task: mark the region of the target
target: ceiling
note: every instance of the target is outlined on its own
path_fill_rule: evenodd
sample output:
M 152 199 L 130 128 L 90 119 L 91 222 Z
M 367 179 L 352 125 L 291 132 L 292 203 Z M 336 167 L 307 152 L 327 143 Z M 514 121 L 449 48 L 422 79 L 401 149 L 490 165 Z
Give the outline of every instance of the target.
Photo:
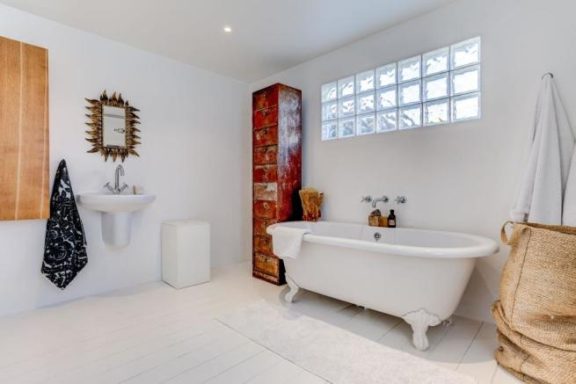
M 248 82 L 260 79 L 301 63 L 374 33 L 447 4 L 454 0 L 161 0 L 101 0 L 95 1 L 75 0 L 0 0 L 4 4 L 80 29 L 87 31 L 208 70 Z M 223 31 L 225 24 L 232 28 L 231 34 Z

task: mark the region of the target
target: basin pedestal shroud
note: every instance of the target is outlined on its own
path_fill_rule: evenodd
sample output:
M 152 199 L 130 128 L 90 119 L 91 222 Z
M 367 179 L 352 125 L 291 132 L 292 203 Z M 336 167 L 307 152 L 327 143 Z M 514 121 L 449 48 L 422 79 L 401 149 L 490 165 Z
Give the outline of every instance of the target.
M 93 193 L 79 194 L 78 200 L 81 206 L 91 210 L 101 212 L 102 216 L 101 220 L 102 236 L 103 241 L 108 245 L 115 247 L 125 247 L 130 243 L 131 233 L 131 222 L 133 212 L 143 209 L 154 201 L 156 197 L 152 195 L 121 195 Z
M 130 243 L 131 235 L 131 220 L 132 212 L 122 212 L 110 213 L 102 212 L 102 221 L 101 225 L 102 231 L 102 239 L 107 244 L 116 247 L 125 247 Z

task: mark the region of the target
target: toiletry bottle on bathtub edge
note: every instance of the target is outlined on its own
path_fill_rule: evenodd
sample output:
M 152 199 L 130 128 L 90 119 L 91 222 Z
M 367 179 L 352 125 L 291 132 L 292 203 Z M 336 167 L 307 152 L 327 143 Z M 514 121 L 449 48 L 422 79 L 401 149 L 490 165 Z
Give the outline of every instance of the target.
M 396 216 L 395 215 L 394 210 L 390 210 L 390 214 L 388 215 L 387 222 L 389 228 L 396 228 L 397 224 Z

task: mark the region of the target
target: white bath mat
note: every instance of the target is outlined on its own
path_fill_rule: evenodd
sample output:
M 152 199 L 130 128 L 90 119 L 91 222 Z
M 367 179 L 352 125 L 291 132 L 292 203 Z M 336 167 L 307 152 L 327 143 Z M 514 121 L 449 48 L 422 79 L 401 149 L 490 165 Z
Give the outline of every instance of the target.
M 394 350 L 331 325 L 262 301 L 232 314 L 220 317 L 219 321 L 275 353 L 308 371 L 332 383 L 343 384 L 475 384 L 476 380 L 406 353 Z

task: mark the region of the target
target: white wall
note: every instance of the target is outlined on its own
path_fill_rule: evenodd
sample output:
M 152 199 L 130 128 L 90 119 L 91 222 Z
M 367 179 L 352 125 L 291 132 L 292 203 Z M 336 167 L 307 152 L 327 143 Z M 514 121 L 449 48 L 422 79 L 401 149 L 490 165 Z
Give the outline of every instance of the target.
M 242 176 L 246 171 L 249 137 L 245 131 L 248 108 L 247 86 L 242 83 L 120 44 L 0 5 L 0 35 L 45 47 L 49 50 L 50 78 L 50 154 L 51 178 L 60 159 L 67 159 L 75 193 L 96 190 L 113 177 L 115 164 L 107 163 L 98 155 L 85 153 L 90 148 L 85 139 L 85 97 L 96 98 L 104 89 L 121 92 L 132 104 L 141 110 L 143 144 L 137 149 L 141 157 L 128 159 L 125 163 L 127 183 L 141 185 L 159 198 L 151 207 L 136 215 L 133 222 L 132 243 L 125 249 L 113 250 L 102 244 L 99 214 L 81 208 L 88 244 L 89 263 L 72 284 L 64 291 L 59 290 L 40 274 L 46 221 L 0 222 L 0 315 L 32 308 L 153 280 L 160 279 L 160 223 L 167 219 L 191 217 L 205 219 L 212 224 L 213 265 L 221 265 L 240 259 L 246 246 L 242 226 L 246 222 L 245 191 Z
M 395 196 L 403 194 L 409 199 L 407 205 L 397 209 L 399 225 L 469 232 L 498 239 L 499 228 L 505 220 L 512 204 L 527 150 L 536 96 L 542 74 L 549 71 L 554 72 L 572 120 L 576 122 L 576 52 L 573 48 L 576 37 L 576 4 L 569 0 L 461 0 L 427 15 L 417 18 L 251 85 L 251 89 L 255 90 L 274 82 L 282 82 L 304 90 L 304 180 L 306 185 L 317 187 L 326 193 L 325 213 L 328 220 L 364 222 L 371 208 L 360 203 L 360 197 L 366 194 Z M 320 141 L 320 84 L 447 45 L 478 35 L 482 36 L 483 62 L 483 117 L 480 121 L 327 142 Z M 489 319 L 489 307 L 498 293 L 499 274 L 506 257 L 505 251 L 480 262 L 458 312 L 471 317 Z

